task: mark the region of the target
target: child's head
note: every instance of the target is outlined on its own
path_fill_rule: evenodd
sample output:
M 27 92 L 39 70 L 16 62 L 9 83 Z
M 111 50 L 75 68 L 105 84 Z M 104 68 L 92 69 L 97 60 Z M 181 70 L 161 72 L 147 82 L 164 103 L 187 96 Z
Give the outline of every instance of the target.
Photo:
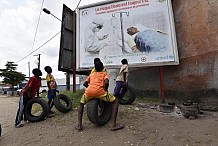
M 122 59 L 121 62 L 123 65 L 125 64 L 129 64 L 128 63 L 127 59 Z
M 32 70 L 32 73 L 35 74 L 33 75 L 37 77 L 42 76 L 42 73 L 40 69 L 36 68 Z
M 128 29 L 127 27 L 127 32 L 129 35 L 133 35 L 137 33 L 138 32 L 139 32 L 136 27 L 129 27 Z
M 96 62 L 95 65 L 95 69 L 97 72 L 101 72 L 104 68 L 103 63 L 99 61 L 100 62 Z
M 94 58 L 94 65 L 96 62 L 100 62 L 101 61 L 100 58 Z
M 52 68 L 49 66 L 47 66 L 43 69 L 49 74 L 53 73 L 52 72 Z

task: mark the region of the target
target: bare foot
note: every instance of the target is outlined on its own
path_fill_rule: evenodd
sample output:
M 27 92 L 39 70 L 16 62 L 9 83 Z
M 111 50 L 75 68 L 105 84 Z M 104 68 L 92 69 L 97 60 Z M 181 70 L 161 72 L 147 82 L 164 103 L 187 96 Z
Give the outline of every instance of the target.
M 80 132 L 84 129 L 81 127 L 80 128 L 78 125 L 76 127 L 75 125 L 75 129 L 79 132 Z
M 115 131 L 123 129 L 125 126 L 124 124 L 116 124 L 116 126 L 114 126 L 109 130 L 114 131 Z

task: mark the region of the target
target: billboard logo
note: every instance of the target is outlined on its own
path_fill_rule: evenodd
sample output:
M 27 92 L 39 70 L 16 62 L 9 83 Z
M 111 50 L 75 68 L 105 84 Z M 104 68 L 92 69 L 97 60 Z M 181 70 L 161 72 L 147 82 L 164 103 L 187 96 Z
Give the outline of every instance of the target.
M 82 10 L 82 16 L 87 16 L 88 14 L 88 10 L 84 10 L 83 12 Z
M 142 62 L 146 62 L 146 57 L 142 57 L 141 60 Z

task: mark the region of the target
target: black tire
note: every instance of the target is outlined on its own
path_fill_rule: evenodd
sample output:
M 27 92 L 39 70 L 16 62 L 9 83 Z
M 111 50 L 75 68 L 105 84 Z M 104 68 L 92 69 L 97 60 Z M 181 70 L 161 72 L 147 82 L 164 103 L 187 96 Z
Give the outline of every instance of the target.
M 49 106 L 46 101 L 40 98 L 34 98 L 30 100 L 29 100 L 26 105 L 24 112 L 25 117 L 28 121 L 33 122 L 38 122 L 44 120 L 47 116 L 49 112 Z M 42 110 L 40 115 L 36 115 L 38 116 L 32 114 L 31 111 L 32 110 L 26 110 L 28 109 L 32 109 L 33 104 L 35 104 L 36 103 L 40 105 Z
M 94 99 L 90 100 L 87 104 L 87 115 L 89 120 L 94 124 L 98 126 L 101 126 L 106 124 L 110 119 L 112 112 L 112 103 L 100 100 L 101 99 Z
M 72 108 L 72 102 L 66 95 L 62 94 L 58 94 L 54 99 L 54 105 L 57 110 L 63 113 L 69 112 Z M 62 104 L 62 101 L 66 102 L 65 103 L 65 105 Z
M 127 93 L 124 95 L 125 96 L 119 99 L 119 103 L 122 105 L 126 105 L 131 104 L 135 101 L 136 97 L 135 90 L 132 86 L 128 84 L 127 89 Z
M 48 92 L 44 89 L 44 91 L 43 89 L 41 93 L 46 93 Z

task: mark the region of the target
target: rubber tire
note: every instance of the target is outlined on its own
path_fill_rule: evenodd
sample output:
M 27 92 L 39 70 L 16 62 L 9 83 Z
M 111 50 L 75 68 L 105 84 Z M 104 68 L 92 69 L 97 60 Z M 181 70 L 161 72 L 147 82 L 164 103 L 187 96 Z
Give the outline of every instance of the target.
M 128 83 L 127 90 L 128 90 L 127 93 L 128 91 L 130 95 L 129 95 L 127 99 L 121 98 L 119 99 L 119 103 L 122 105 L 126 105 L 131 104 L 135 101 L 136 97 L 135 89 L 129 84 Z
M 34 98 L 30 100 L 27 102 L 27 103 L 25 108 L 28 109 L 30 106 L 31 108 L 33 104 L 36 103 L 40 104 L 42 108 L 42 112 L 41 115 L 37 116 L 33 115 L 32 114 L 28 112 L 28 110 L 24 110 L 24 114 L 27 120 L 31 122 L 38 122 L 44 120 L 47 116 L 49 112 L 49 107 L 48 103 L 44 100 L 40 98 Z
M 62 94 L 58 94 L 54 99 L 54 105 L 57 110 L 63 113 L 69 112 L 72 108 L 72 102 L 66 95 Z M 61 104 L 61 100 L 63 100 L 66 104 L 68 106 L 65 106 Z
M 97 99 L 94 99 L 90 100 L 87 104 L 87 114 L 89 121 L 98 126 L 100 126 L 104 125 L 109 122 L 111 117 L 112 111 L 112 103 L 110 102 L 103 101 L 99 99 L 95 98 Z M 100 116 L 98 112 L 98 111 L 100 107 L 99 106 L 100 102 L 103 106 L 102 113 L 101 111 Z

